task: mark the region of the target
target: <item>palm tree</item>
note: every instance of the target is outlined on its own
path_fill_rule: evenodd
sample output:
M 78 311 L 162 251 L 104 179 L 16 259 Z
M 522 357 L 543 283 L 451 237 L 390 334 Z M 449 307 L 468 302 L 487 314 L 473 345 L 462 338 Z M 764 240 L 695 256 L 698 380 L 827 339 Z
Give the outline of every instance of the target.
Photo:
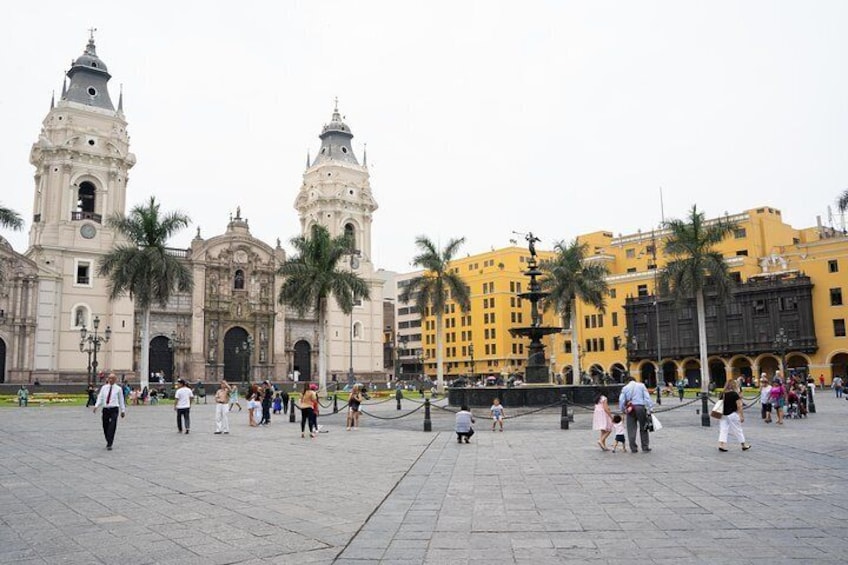
M 722 219 L 706 222 L 704 213 L 697 210 L 697 206 L 693 206 L 686 220 L 671 220 L 665 223 L 670 233 L 664 244 L 665 253 L 670 258 L 659 278 L 661 288 L 667 289 L 681 302 L 694 296 L 696 304 L 701 372 L 701 391 L 705 396 L 709 390 L 709 372 L 705 317 L 704 290 L 707 285 L 721 298 L 725 296 L 733 284 L 728 267 L 721 253 L 713 248 L 722 241 L 736 229 L 735 223 Z M 708 415 L 702 413 L 702 421 L 706 415 L 706 425 L 710 425 Z
M 369 299 L 370 295 L 368 283 L 355 272 L 340 267 L 340 263 L 345 255 L 350 255 L 353 250 L 352 241 L 346 236 L 331 237 L 327 229 L 323 226 L 316 224 L 311 227 L 310 237 L 300 236 L 294 238 L 290 241 L 298 254 L 285 260 L 278 270 L 278 274 L 284 277 L 278 299 L 279 303 L 294 307 L 302 317 L 307 311 L 314 310 L 318 314 L 319 354 L 318 366 L 319 378 L 319 386 L 322 393 L 326 391 L 326 375 L 327 371 L 326 354 L 326 328 L 329 297 L 333 296 L 344 314 L 351 314 L 356 299 Z
M 23 228 L 23 221 L 19 214 L 13 210 L 0 205 L 0 227 L 9 228 L 18 231 Z
M 13 210 L 0 205 L 0 227 L 9 228 L 18 231 L 23 228 L 23 220 L 17 212 Z M 3 274 L 2 263 L 0 263 L 0 281 L 3 281 Z
M 555 257 L 541 262 L 540 268 L 544 274 L 541 283 L 543 290 L 549 293 L 543 305 L 546 309 L 551 308 L 560 315 L 563 321 L 563 327 L 571 328 L 572 342 L 572 367 L 573 383 L 578 383 L 580 378 L 578 325 L 575 320 L 577 301 L 588 303 L 604 314 L 608 289 L 606 278 L 609 269 L 599 263 L 590 263 L 586 261 L 588 247 L 586 243 L 579 243 L 576 239 L 568 243 L 561 241 L 554 246 L 556 253 Z
M 846 189 L 840 196 L 837 201 L 837 206 L 840 212 L 844 212 L 848 211 L 848 189 Z
M 189 225 L 189 217 L 179 212 L 162 213 L 154 196 L 146 203 L 133 207 L 127 216 L 117 214 L 107 219 L 107 224 L 128 241 L 118 244 L 100 260 L 99 274 L 108 278 L 109 299 L 113 300 L 126 293 L 143 312 L 141 343 L 140 375 L 141 387 L 147 386 L 149 373 L 149 323 L 151 306 L 154 302 L 164 308 L 175 291 L 186 292 L 193 288 L 192 272 L 189 267 L 166 249 L 168 238 Z
M 411 279 L 399 298 L 399 302 L 408 302 L 413 299 L 422 317 L 429 307 L 436 319 L 437 392 L 444 392 L 444 374 L 442 344 L 443 340 L 443 320 L 446 303 L 451 299 L 458 304 L 462 312 L 467 312 L 470 308 L 470 289 L 460 276 L 450 269 L 450 263 L 459 248 L 464 243 L 465 238 L 451 239 L 441 252 L 430 239 L 423 235 L 417 237 L 415 242 L 419 252 L 413 259 L 412 264 L 425 270 L 422 275 Z

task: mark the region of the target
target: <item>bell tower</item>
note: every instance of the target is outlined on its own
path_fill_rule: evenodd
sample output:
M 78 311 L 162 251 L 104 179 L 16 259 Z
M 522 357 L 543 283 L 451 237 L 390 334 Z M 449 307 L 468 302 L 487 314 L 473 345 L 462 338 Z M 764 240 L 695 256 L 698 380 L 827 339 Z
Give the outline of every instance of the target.
M 340 114 L 337 99 L 330 122 L 324 125 L 320 134 L 321 146 L 313 161 L 308 156 L 302 184 L 294 205 L 300 217 L 302 234 L 308 235 L 313 224 L 324 225 L 332 237 L 348 234 L 352 238 L 357 255 L 351 256 L 347 268 L 353 269 L 369 283 L 372 298 L 355 306 L 352 316 L 344 315 L 335 303 L 329 308 L 328 323 L 328 371 L 339 375 L 340 380 L 347 380 L 351 368 L 360 376 L 385 372 L 382 363 L 382 289 L 383 281 L 376 277 L 371 255 L 372 251 L 371 232 L 373 214 L 378 206 L 372 194 L 366 155 L 361 165 L 354 154 L 351 142 L 354 136 Z
M 35 371 L 62 373 L 64 379 L 87 372 L 87 360 L 79 350 L 81 326 L 91 330 L 96 316 L 102 329 L 110 326 L 112 338 L 98 354 L 99 368 L 127 372 L 132 370 L 133 307 L 129 298 L 108 301 L 107 281 L 97 275 L 99 259 L 114 247 L 117 235 L 107 224 L 108 217 L 125 212 L 128 172 L 137 159 L 130 152 L 121 92 L 116 110 L 108 89 L 110 75 L 106 65 L 97 55 L 93 29 L 91 35 L 83 53 L 73 61 L 64 81 L 60 101 L 51 104 L 37 141 L 31 147 L 30 162 L 35 168 L 35 186 L 32 224 L 27 255 L 37 263 L 41 274 L 39 283 L 38 336 L 35 358 Z

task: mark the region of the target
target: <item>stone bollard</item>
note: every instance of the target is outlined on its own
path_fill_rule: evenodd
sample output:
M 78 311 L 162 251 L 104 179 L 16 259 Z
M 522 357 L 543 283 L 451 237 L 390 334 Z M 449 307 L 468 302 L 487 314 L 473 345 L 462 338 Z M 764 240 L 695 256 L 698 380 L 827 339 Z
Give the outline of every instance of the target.
M 334 392 L 333 405 L 333 412 L 334 414 L 338 413 L 338 404 L 337 400 L 338 398 L 338 394 Z
M 289 421 L 292 423 L 296 422 L 295 409 L 295 401 L 294 397 L 291 397 L 290 400 Z
M 424 407 L 425 411 L 424 418 L 424 431 L 428 432 L 432 431 L 431 415 L 430 410 L 430 399 L 425 399 Z
M 815 393 L 811 390 L 807 390 L 808 406 L 808 413 L 812 414 L 816 412 L 815 399 L 814 401 Z
M 561 397 L 562 410 L 561 411 L 561 421 L 560 425 L 562 430 L 569 430 L 568 404 L 568 400 L 567 395 L 563 394 Z

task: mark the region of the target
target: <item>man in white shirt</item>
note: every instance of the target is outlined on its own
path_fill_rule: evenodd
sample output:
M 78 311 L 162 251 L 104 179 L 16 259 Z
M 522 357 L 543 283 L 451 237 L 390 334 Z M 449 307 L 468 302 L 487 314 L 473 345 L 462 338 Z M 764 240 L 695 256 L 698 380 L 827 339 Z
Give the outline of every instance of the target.
M 102 423 L 105 437 L 107 444 L 106 449 L 111 451 L 116 430 L 119 411 L 121 418 L 125 417 L 126 409 L 122 386 L 116 385 L 116 374 L 110 373 L 107 378 L 107 383 L 102 386 L 100 390 L 92 411 L 96 413 L 98 407 L 103 405 L 102 416 Z
M 653 403 L 645 385 L 629 375 L 628 382 L 621 391 L 619 398 L 619 407 L 621 412 L 626 414 L 627 432 L 631 453 L 639 452 L 636 443 L 636 429 L 638 425 L 642 450 L 650 453 L 649 438 L 649 433 L 646 428 L 647 421 L 650 416 L 650 411 L 653 407 Z M 627 411 L 628 403 L 633 407 L 631 411 Z
M 177 414 L 177 421 L 178 433 L 182 433 L 183 429 L 183 421 L 185 425 L 185 434 L 189 434 L 190 430 L 190 416 L 191 400 L 194 396 L 191 389 L 187 384 L 185 380 L 181 378 L 177 382 L 178 387 L 175 392 L 175 399 L 174 408 Z

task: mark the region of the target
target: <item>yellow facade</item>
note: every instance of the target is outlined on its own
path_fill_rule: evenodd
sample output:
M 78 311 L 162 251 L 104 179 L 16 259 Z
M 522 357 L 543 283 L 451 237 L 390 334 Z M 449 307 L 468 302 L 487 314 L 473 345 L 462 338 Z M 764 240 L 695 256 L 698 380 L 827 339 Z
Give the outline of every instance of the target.
M 807 367 L 816 381 L 821 374 L 828 384 L 836 373 L 845 377 L 848 363 L 848 338 L 838 333 L 848 320 L 848 246 L 848 237 L 827 227 L 797 229 L 783 222 L 779 209 L 760 207 L 722 218 L 737 223 L 737 231 L 717 246 L 740 281 L 776 273 L 808 275 L 813 282 L 813 305 L 818 351 L 810 355 L 787 350 L 788 367 Z M 516 298 L 516 292 L 526 291 L 529 279 L 524 274 L 530 254 L 524 247 L 513 246 L 455 260 L 450 265 L 471 288 L 471 311 L 464 316 L 455 303 L 449 302 L 444 321 L 444 348 L 445 376 L 451 378 L 472 373 L 469 345 L 474 347 L 474 375 L 483 375 L 522 371 L 526 361 L 528 340 L 510 336 L 508 328 L 529 324 L 529 303 Z M 645 230 L 624 236 L 602 231 L 579 235 L 578 240 L 588 245 L 589 261 L 603 263 L 609 270 L 608 284 L 610 289 L 605 314 L 586 304 L 578 304 L 576 316 L 579 364 L 583 372 L 617 376 L 626 370 L 638 376 L 647 360 L 628 366 L 625 344 L 625 302 L 627 297 L 654 293 L 657 265 L 660 270 L 667 261 L 663 253 L 663 241 L 667 234 L 664 230 Z M 568 329 L 545 340 L 547 361 L 554 374 L 570 375 L 572 362 L 571 333 Z M 773 372 L 780 363 L 776 355 L 766 354 L 751 358 L 722 359 L 728 376 L 738 374 L 741 364 L 750 367 L 756 375 L 759 371 Z M 426 373 L 434 376 L 436 354 L 435 317 L 429 316 L 422 323 Z M 663 364 L 672 363 L 679 376 L 698 359 L 663 359 Z M 564 325 L 553 312 L 545 312 L 543 324 L 555 326 Z M 539 260 L 551 257 L 552 251 L 539 251 Z
M 796 229 L 782 221 L 781 211 L 770 207 L 760 207 L 723 218 L 736 223 L 737 231 L 715 248 L 723 254 L 731 269 L 741 282 L 771 274 L 803 274 L 809 276 L 813 284 L 813 306 L 818 352 L 809 355 L 787 350 L 788 367 L 808 367 L 810 375 L 818 381 L 820 374 L 828 384 L 836 373 L 844 377 L 848 360 L 848 337 L 836 334 L 836 325 L 848 319 L 848 306 L 831 303 L 831 288 L 848 294 L 848 237 L 827 227 Z M 603 263 L 611 271 L 608 280 L 610 289 L 603 328 L 591 326 L 591 316 L 602 316 L 596 309 L 585 304 L 578 304 L 579 337 L 583 371 L 600 370 L 612 374 L 615 368 L 627 366 L 626 350 L 624 346 L 625 302 L 627 297 L 654 293 L 657 272 L 651 267 L 656 263 L 660 270 L 667 260 L 663 253 L 663 242 L 668 233 L 662 230 L 648 231 L 624 236 L 614 236 L 609 232 L 596 232 L 579 236 L 579 240 L 589 245 L 590 260 Z M 725 363 L 727 375 L 737 376 L 741 364 L 751 365 L 755 375 L 762 371 L 772 373 L 779 365 L 778 355 L 767 354 L 747 359 L 720 359 L 710 355 L 710 360 Z M 697 359 L 664 359 L 663 364 L 673 362 L 679 376 L 683 375 L 684 368 L 698 364 Z M 586 351 L 587 340 L 605 340 L 605 351 Z M 648 361 L 627 368 L 638 377 L 642 365 Z M 834 260 L 838 270 L 830 273 Z M 586 327 L 586 316 L 590 319 L 590 327 Z

